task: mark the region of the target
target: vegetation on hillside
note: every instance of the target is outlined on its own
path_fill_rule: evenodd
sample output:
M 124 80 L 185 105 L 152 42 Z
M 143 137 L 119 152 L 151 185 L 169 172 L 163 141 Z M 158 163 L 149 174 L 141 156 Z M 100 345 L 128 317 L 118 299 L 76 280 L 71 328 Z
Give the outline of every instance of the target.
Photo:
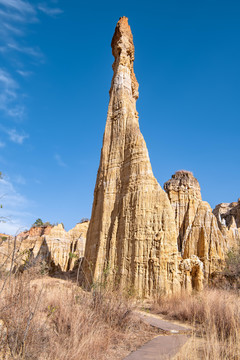
M 234 277 L 235 279 L 239 279 L 240 277 L 240 243 L 239 246 L 236 248 L 235 248 L 228 252 L 226 262 L 226 266 L 224 272 L 225 275 L 230 277 Z M 240 286 L 240 282 L 238 285 Z
M 49 222 L 43 222 L 41 218 L 39 218 L 33 223 L 32 227 L 44 227 L 51 226 L 53 225 Z
M 133 312 L 133 306 L 129 299 L 101 287 L 93 289 L 92 292 L 85 292 L 74 283 L 37 274 L 37 279 L 33 268 L 17 276 L 11 276 L 0 295 L 0 318 L 7 327 L 8 335 L 8 341 L 0 344 L 0 354 L 2 349 L 9 350 L 14 360 L 37 360 L 41 359 L 48 360 L 88 360 L 117 359 L 124 358 L 130 351 L 135 349 L 146 341 L 150 340 L 156 331 L 140 322 Z

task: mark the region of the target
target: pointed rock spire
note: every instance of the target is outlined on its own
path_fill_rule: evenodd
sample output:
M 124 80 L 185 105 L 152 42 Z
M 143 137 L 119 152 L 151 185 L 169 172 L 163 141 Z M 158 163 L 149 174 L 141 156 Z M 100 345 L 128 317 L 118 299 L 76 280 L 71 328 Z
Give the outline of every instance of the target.
M 157 291 L 172 291 L 178 287 L 177 272 L 177 259 L 178 255 L 176 231 L 173 212 L 167 195 L 162 189 L 153 175 L 146 144 L 139 128 L 138 115 L 136 108 L 136 101 L 138 97 L 138 84 L 133 70 L 134 52 L 133 38 L 127 17 L 122 17 L 117 24 L 112 41 L 112 51 L 115 58 L 113 65 L 114 74 L 111 85 L 107 119 L 94 195 L 91 220 L 87 236 L 85 255 L 83 266 L 86 284 L 91 284 L 95 282 L 105 280 L 122 288 L 131 289 L 138 295 L 150 295 Z

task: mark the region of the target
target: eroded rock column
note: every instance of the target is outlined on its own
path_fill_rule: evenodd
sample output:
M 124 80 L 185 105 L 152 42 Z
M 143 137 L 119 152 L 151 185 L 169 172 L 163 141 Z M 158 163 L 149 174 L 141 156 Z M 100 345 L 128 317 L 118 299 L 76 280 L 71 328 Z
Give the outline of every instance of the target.
M 115 59 L 113 66 L 114 73 L 111 85 L 108 112 L 99 167 L 94 194 L 94 199 L 91 219 L 87 236 L 84 264 L 85 282 L 89 284 L 106 279 L 115 286 L 127 289 L 131 289 L 138 295 L 150 295 L 157 291 L 171 292 L 178 288 L 177 269 L 177 240 L 173 212 L 168 197 L 157 182 L 153 174 L 146 145 L 139 128 L 138 115 L 136 108 L 136 101 L 138 97 L 138 84 L 133 70 L 134 54 L 133 38 L 127 17 L 122 17 L 117 24 L 112 41 L 112 52 Z

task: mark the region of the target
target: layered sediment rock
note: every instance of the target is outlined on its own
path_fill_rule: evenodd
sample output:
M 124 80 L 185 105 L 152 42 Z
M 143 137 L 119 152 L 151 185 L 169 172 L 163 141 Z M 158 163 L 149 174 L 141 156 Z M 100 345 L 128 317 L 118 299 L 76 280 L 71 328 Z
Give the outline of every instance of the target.
M 192 255 L 190 258 L 184 259 L 179 258 L 179 274 L 181 289 L 185 289 L 187 291 L 191 292 L 193 289 L 197 291 L 201 291 L 203 288 L 204 278 L 204 274 L 203 263 L 196 255 Z
M 199 205 L 202 201 L 200 186 L 197 180 L 190 171 L 181 170 L 176 172 L 171 179 L 167 181 L 164 185 L 164 189 L 167 193 L 175 215 L 175 220 L 177 229 L 178 243 L 178 247 L 180 252 L 182 252 L 183 245 L 186 232 L 188 228 L 192 223 L 194 219 Z
M 187 171 L 178 171 L 164 184 L 164 188 L 167 193 L 175 214 L 175 218 L 178 234 L 178 246 L 183 258 L 186 259 L 194 255 L 199 257 L 199 259 L 204 263 L 204 272 L 206 279 L 209 274 L 218 269 L 219 270 L 224 264 L 224 255 L 229 245 L 227 240 L 220 231 L 216 218 L 212 212 L 210 205 L 201 199 L 200 187 L 198 182 L 191 172 Z
M 136 108 L 136 101 L 138 97 L 138 84 L 133 70 L 134 52 L 133 38 L 126 16 L 118 21 L 112 41 L 112 52 L 115 59 L 113 66 L 114 73 L 111 85 L 108 112 L 99 167 L 94 194 L 94 199 L 91 219 L 87 236 L 84 264 L 85 281 L 90 284 L 105 278 L 123 288 L 129 288 L 133 287 L 138 295 L 150 295 L 155 291 L 173 291 L 179 287 L 179 282 L 177 274 L 177 264 L 178 253 L 176 232 L 173 212 L 167 195 L 161 188 L 153 174 L 146 145 L 139 128 L 138 115 Z
M 64 271 L 68 271 L 73 269 L 76 260 L 83 257 L 87 230 L 89 222 L 78 223 L 74 228 L 67 232 L 65 230 L 62 224 L 55 226 L 32 227 L 29 231 L 21 232 L 17 237 L 1 236 L 2 241 L 0 245 L 0 262 L 5 270 L 10 270 L 12 264 L 15 269 L 19 268 L 21 266 L 27 266 L 32 265 L 38 262 L 44 262 L 51 272 L 57 270 Z M 14 258 L 13 265 L 12 262 L 13 257 Z M 14 257 L 12 256 L 14 251 Z
M 216 206 L 213 212 L 215 215 L 218 221 L 219 226 L 224 236 L 228 238 L 228 242 L 230 246 L 231 247 L 235 247 L 239 244 L 240 240 L 240 199 L 239 197 L 238 202 L 226 203 L 222 203 Z

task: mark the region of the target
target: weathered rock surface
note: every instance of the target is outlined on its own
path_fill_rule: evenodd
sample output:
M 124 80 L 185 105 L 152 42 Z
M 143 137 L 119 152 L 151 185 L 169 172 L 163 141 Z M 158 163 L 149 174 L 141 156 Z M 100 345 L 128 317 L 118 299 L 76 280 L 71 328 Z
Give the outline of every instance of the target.
M 186 259 L 179 259 L 179 271 L 180 269 L 179 275 L 181 287 L 181 289 L 185 289 L 187 291 L 191 292 L 193 289 L 197 291 L 201 291 L 203 288 L 204 278 L 204 274 L 203 263 L 196 255 L 192 255 L 190 258 Z
M 164 188 L 167 193 L 175 215 L 175 220 L 177 229 L 178 241 L 178 247 L 180 252 L 182 252 L 183 244 L 187 229 L 192 223 L 194 219 L 199 205 L 202 201 L 201 195 L 200 186 L 197 180 L 190 171 L 181 170 L 176 172 L 171 179 L 164 184 Z
M 213 212 L 215 215 L 218 221 L 219 226 L 224 236 L 227 237 L 230 247 L 235 247 L 240 241 L 240 199 L 239 197 L 238 202 L 226 203 L 222 203 L 216 206 Z
M 104 277 L 123 288 L 133 288 L 138 295 L 150 295 L 156 291 L 173 291 L 179 287 L 179 282 L 177 276 L 177 263 L 178 253 L 176 232 L 173 212 L 167 195 L 161 188 L 153 174 L 146 145 L 139 128 L 138 115 L 136 108 L 136 101 L 138 97 L 138 84 L 133 70 L 134 52 L 133 37 L 126 17 L 122 17 L 117 24 L 112 41 L 112 52 L 115 59 L 113 66 L 114 73 L 110 91 L 110 99 L 99 168 L 96 182 L 91 219 L 87 236 L 83 270 L 85 274 L 86 283 L 92 283 L 100 280 Z
M 207 279 L 208 275 L 214 271 L 221 268 L 224 264 L 224 255 L 230 245 L 220 230 L 216 219 L 209 204 L 202 200 L 201 196 L 199 183 L 190 171 L 178 171 L 164 184 L 164 188 L 167 193 L 175 214 L 175 218 L 178 234 L 178 242 L 179 250 L 181 253 L 184 260 L 194 255 L 199 257 L 199 259 L 204 263 L 204 274 Z
M 16 238 L 2 235 L 2 242 L 0 245 L 0 262 L 4 270 L 10 270 L 12 261 L 13 250 L 15 253 L 13 267 L 17 268 L 24 265 L 33 264 L 39 261 L 44 261 L 51 271 L 53 271 L 57 269 L 61 271 L 68 271 L 73 269 L 76 260 L 83 257 L 87 230 L 89 222 L 78 223 L 74 228 L 67 232 L 65 230 L 62 224 L 55 226 L 32 227 L 30 230 L 19 234 Z

